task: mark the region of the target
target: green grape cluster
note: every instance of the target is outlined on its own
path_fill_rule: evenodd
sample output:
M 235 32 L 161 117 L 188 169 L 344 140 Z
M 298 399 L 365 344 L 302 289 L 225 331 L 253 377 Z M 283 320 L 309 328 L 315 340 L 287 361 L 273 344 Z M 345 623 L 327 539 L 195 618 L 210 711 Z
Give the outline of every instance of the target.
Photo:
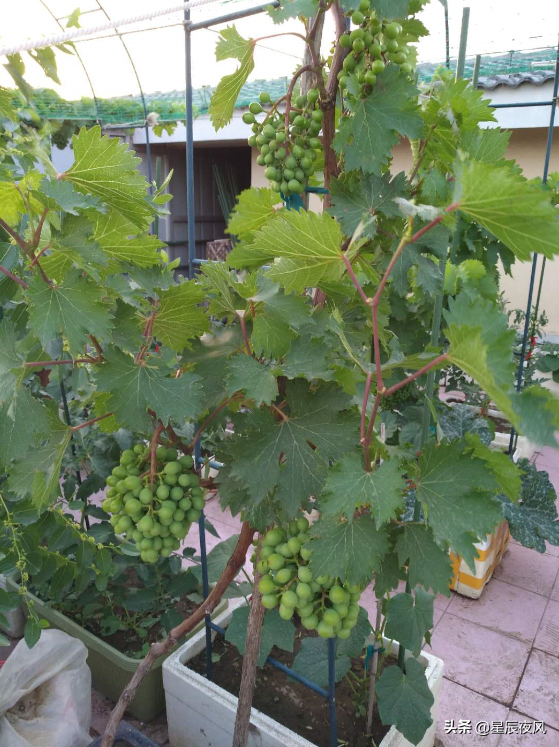
M 410 382 L 381 401 L 381 406 L 383 410 L 390 410 L 397 409 L 407 404 L 412 400 L 415 400 L 417 392 L 417 388 L 414 382 Z
M 371 10 L 369 0 L 361 0 L 358 10 L 349 12 L 354 29 L 338 38 L 340 45 L 349 51 L 343 62 L 343 68 L 338 75 L 339 87 L 344 90 L 344 94 L 350 101 L 363 98 L 370 94 L 377 81 L 377 75 L 383 72 L 386 66 L 391 63 L 398 65 L 403 73 L 410 74 L 413 68 L 409 57 L 411 49 L 399 41 L 403 29 L 401 25 L 393 21 L 389 22 L 378 18 L 374 10 Z
M 316 630 L 320 637 L 347 639 L 356 624 L 359 612 L 360 587 L 347 585 L 327 575 L 314 577 L 308 563 L 311 553 L 307 531 L 310 523 L 304 516 L 290 522 L 287 531 L 280 527 L 270 529 L 263 537 L 257 569 L 262 575 L 258 588 L 262 595 L 262 604 L 267 609 L 279 608 L 279 615 L 288 621 L 296 612 L 306 630 Z
M 102 506 L 105 511 L 112 514 L 110 522 L 117 534 L 125 535 L 126 539 L 135 543 L 141 554 L 142 561 L 155 564 L 160 557 L 166 558 L 179 549 L 181 541 L 186 537 L 192 523 L 199 519 L 205 504 L 204 491 L 199 485 L 200 480 L 193 470 L 194 462 L 191 456 L 179 456 L 176 449 L 159 446 L 156 450 L 157 465 L 153 491 L 150 486 L 150 448 L 138 442 L 133 448 L 122 452 L 119 465 L 115 467 L 106 482 L 108 488 Z
M 290 195 L 303 193 L 310 177 L 315 173 L 317 160 L 323 145 L 318 136 L 322 129 L 323 113 L 319 105 L 319 91 L 313 88 L 304 95 L 298 95 L 292 101 L 288 116 L 289 124 L 286 128 L 284 113 L 279 112 L 273 107 L 261 122 L 256 120 L 256 116 L 264 111 L 262 105 L 270 104 L 270 95 L 266 92 L 260 93 L 260 102 L 253 102 L 243 116 L 243 122 L 252 125 L 253 134 L 248 140 L 249 146 L 258 148 L 259 152 L 257 163 L 265 168 L 265 176 L 270 182 L 271 189 L 286 198 Z

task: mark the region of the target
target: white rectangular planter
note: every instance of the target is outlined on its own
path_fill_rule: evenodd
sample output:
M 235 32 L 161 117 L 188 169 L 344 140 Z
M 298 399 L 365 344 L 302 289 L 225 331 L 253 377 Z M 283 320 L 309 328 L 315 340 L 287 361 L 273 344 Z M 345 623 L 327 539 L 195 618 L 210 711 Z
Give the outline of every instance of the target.
M 4 613 L 4 615 L 7 621 L 7 626 L 0 625 L 0 630 L 6 633 L 13 638 L 22 638 L 25 622 L 25 618 L 21 604 L 17 609 Z M 6 577 L 0 574 L 0 588 L 6 591 Z
M 205 632 L 201 631 L 167 659 L 163 665 L 163 680 L 165 692 L 170 743 L 172 747 L 231 747 L 238 699 L 214 683 L 184 666 L 205 649 Z M 247 747 L 317 747 L 313 744 L 253 707 Z M 443 676 L 443 661 L 423 651 L 419 660 L 425 665 L 428 683 L 435 699 L 431 711 L 433 723 L 424 736 L 418 747 L 432 747 L 434 743 L 438 708 Z M 411 743 L 402 736 L 393 725 L 378 747 L 412 747 Z M 214 621 L 223 628 L 229 624 L 234 609 L 246 603 L 240 599 Z M 395 653 L 398 646 L 392 645 Z M 372 636 L 369 644 L 374 642 Z

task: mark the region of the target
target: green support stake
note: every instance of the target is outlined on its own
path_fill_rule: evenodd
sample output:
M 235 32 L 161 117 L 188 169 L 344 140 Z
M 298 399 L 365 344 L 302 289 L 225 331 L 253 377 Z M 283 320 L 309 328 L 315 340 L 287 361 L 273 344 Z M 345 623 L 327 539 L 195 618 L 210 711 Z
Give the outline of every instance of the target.
M 473 72 L 472 77 L 472 88 L 477 89 L 478 82 L 479 78 L 479 74 L 481 63 L 481 55 L 477 54 L 475 57 Z
M 461 31 L 460 38 L 460 42 L 455 79 L 458 80 L 464 77 L 467 42 L 470 12 L 470 7 L 464 7 L 463 10 Z

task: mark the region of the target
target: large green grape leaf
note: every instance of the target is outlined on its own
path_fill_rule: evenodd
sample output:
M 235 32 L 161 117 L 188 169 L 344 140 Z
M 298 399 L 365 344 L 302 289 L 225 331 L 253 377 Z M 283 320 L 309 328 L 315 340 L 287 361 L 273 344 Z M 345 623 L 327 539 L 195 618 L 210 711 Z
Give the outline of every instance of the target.
M 337 179 L 333 179 L 330 184 L 331 205 L 327 211 L 338 220 L 345 235 L 351 237 L 359 225 L 363 220 L 364 224 L 363 235 L 369 238 L 374 238 L 376 231 L 376 223 L 371 219 L 377 211 L 388 217 L 400 217 L 400 212 L 397 204 L 393 199 L 404 195 L 407 182 L 405 174 L 402 172 L 392 178 L 390 173 L 379 176 L 371 174 L 366 177 L 360 177 L 356 174 L 344 174 Z
M 355 415 L 343 411 L 351 401 L 330 384 L 311 394 L 307 381 L 297 380 L 286 386 L 286 400 L 289 408 L 284 408 L 285 418 L 274 419 L 269 411 L 256 410 L 243 422 L 241 435 L 231 437 L 226 445 L 227 461 L 232 464 L 232 474 L 241 480 L 247 487 L 252 501 L 260 503 L 272 489 L 276 488 L 275 497 L 283 506 L 291 518 L 305 500 L 320 492 L 327 470 L 328 459 L 337 459 L 355 443 L 358 426 Z
M 274 646 L 278 646 L 281 650 L 292 652 L 294 643 L 295 631 L 293 623 L 289 620 L 283 620 L 276 609 L 266 611 L 261 630 L 261 637 L 257 663 L 258 667 L 263 667 L 269 654 Z M 247 605 L 234 610 L 230 623 L 227 628 L 226 640 L 234 644 L 243 656 L 245 651 L 248 621 L 250 609 Z
M 88 334 L 94 335 L 99 341 L 109 340 L 112 328 L 111 315 L 108 307 L 101 302 L 102 289 L 88 281 L 77 272 L 71 272 L 60 285 L 54 286 L 47 285 L 36 271 L 26 292 L 29 303 L 29 326 L 45 347 L 61 334 L 68 340 L 70 353 L 74 356 L 79 356 L 88 342 Z
M 344 582 L 364 586 L 369 583 L 372 576 L 381 566 L 381 561 L 390 548 L 387 532 L 384 527 L 377 529 L 373 516 L 363 515 L 350 522 L 333 517 L 322 517 L 311 526 L 309 535 L 317 540 L 310 545 L 311 552 L 310 565 L 315 576 L 328 575 L 339 578 Z
M 399 593 L 390 598 L 386 605 L 386 621 L 385 636 L 400 643 L 416 657 L 420 654 L 425 635 L 433 626 L 434 595 L 429 593 L 419 587 L 414 590 L 414 594 L 406 593 Z
M 495 163 L 505 156 L 512 132 L 496 128 L 489 128 L 482 130 L 476 129 L 463 132 L 460 146 L 462 150 L 468 154 L 470 158 L 480 162 Z
M 521 473 L 518 467 L 505 452 L 494 450 L 490 448 L 482 442 L 478 434 L 474 433 L 466 433 L 465 438 L 471 452 L 475 457 L 484 461 L 487 467 L 493 474 L 504 494 L 511 500 L 515 502 L 518 501 L 521 490 Z
M 6 223 L 13 225 L 18 223 L 21 215 L 25 212 L 25 205 L 23 199 L 17 190 L 14 182 L 1 181 L 0 184 L 0 214 Z
M 321 505 L 321 513 L 325 516 L 345 516 L 349 522 L 353 521 L 354 514 L 357 509 L 365 507 L 370 509 L 377 528 L 393 519 L 404 506 L 403 492 L 406 487 L 403 470 L 396 459 L 387 460 L 372 472 L 365 471 L 362 454 L 347 454 L 329 470 L 323 493 L 325 500 Z
M 280 365 L 278 372 L 290 379 L 302 377 L 308 380 L 319 379 L 326 381 L 334 379 L 334 373 L 331 367 L 334 363 L 326 357 L 323 343 L 309 335 L 299 336 L 293 343 L 284 360 Z
M 521 496 L 519 502 L 513 503 L 503 493 L 498 496 L 503 506 L 503 515 L 507 519 L 512 537 L 526 547 L 534 549 L 541 553 L 546 552 L 546 540 L 555 546 L 559 545 L 559 521 L 556 502 L 557 494 L 547 472 L 539 470 L 525 458 L 518 462 L 519 468 L 523 471 Z
M 13 122 L 18 122 L 18 117 L 17 112 L 12 103 L 13 96 L 13 92 L 6 88 L 0 87 L 0 117 L 9 119 Z
M 70 182 L 44 177 L 40 183 L 38 189 L 35 193 L 36 197 L 41 201 L 43 205 L 51 210 L 60 210 L 73 215 L 79 215 L 80 210 L 94 209 L 104 211 L 104 207 L 98 198 L 92 195 L 82 193 L 76 190 Z
M 389 666 L 382 673 L 377 684 L 378 705 L 380 718 L 384 724 L 393 724 L 402 735 L 414 745 L 418 745 L 426 731 L 433 722 L 431 717 L 430 710 L 434 702 L 434 697 L 429 688 L 423 666 L 416 659 L 410 658 L 406 662 L 406 670 L 405 674 L 397 665 Z
M 420 137 L 424 123 L 419 113 L 417 101 L 418 91 L 407 75 L 400 73 L 396 65 L 390 65 L 379 77 L 377 84 L 371 95 L 358 101 L 351 115 L 342 119 L 333 144 L 336 151 L 344 155 L 346 171 L 359 170 L 366 174 L 372 173 L 380 176 L 384 165 L 388 162 L 393 148 L 399 141 L 400 136 L 415 138 Z
M 209 320 L 201 304 L 205 296 L 203 289 L 193 281 L 184 281 L 160 293 L 158 306 L 153 325 L 153 334 L 161 342 L 179 352 L 183 350 L 189 340 L 200 336 L 209 330 Z
M 408 13 L 409 0 L 371 0 L 370 7 L 376 11 L 378 17 L 389 20 L 398 19 L 402 19 L 406 17 Z M 350 7 L 358 8 L 358 5 Z M 347 7 L 345 2 L 343 7 Z
M 330 216 L 324 213 L 320 214 L 300 210 L 282 213 L 270 223 L 254 233 L 253 244 L 259 252 L 269 253 L 275 260 L 273 266 L 267 273 L 267 277 L 277 282 L 287 291 L 301 292 L 307 287 L 317 286 L 321 280 L 334 281 L 339 279 L 344 269 L 341 250 L 342 236 L 339 224 Z
M 455 406 L 445 408 L 439 415 L 438 425 L 445 436 L 450 440 L 463 438 L 468 433 L 474 433 L 478 435 L 483 443 L 488 446 L 493 439 L 493 434 L 488 421 L 483 417 L 477 414 L 472 407 L 458 402 Z
M 435 543 L 431 530 L 425 525 L 409 523 L 405 525 L 403 531 L 398 534 L 396 545 L 400 567 L 407 565 L 409 584 L 413 588 L 420 584 L 426 589 L 449 596 L 449 586 L 452 580 L 453 573 L 449 553 Z
M 99 281 L 99 270 L 108 264 L 108 259 L 100 247 L 92 238 L 93 226 L 87 217 L 68 214 L 63 219 L 60 232 L 52 232 L 51 240 L 52 248 L 51 253 L 43 257 L 41 261 L 42 267 L 49 278 L 57 282 L 61 282 L 72 268 L 76 267 L 86 272 L 95 279 Z
M 269 404 L 278 397 L 278 387 L 277 380 L 267 365 L 260 363 L 253 358 L 246 355 L 236 355 L 227 362 L 226 370 L 227 392 L 230 396 L 238 391 L 245 391 L 248 399 L 254 400 L 256 405 Z
M 19 382 L 12 396 L 0 405 L 0 439 L 2 459 L 6 461 L 23 457 L 33 442 L 35 433 L 48 431 L 48 423 L 45 411 L 39 400 L 33 396 L 29 388 Z
M 241 89 L 254 67 L 253 53 L 254 49 L 254 43 L 253 39 L 245 40 L 239 35 L 235 27 L 231 26 L 221 31 L 219 40 L 216 46 L 216 61 L 232 58 L 239 60 L 241 64 L 235 72 L 222 78 L 212 95 L 209 111 L 211 122 L 216 130 L 223 128 L 232 118 L 236 101 Z
M 329 680 L 328 655 L 328 643 L 325 639 L 319 638 L 303 637 L 300 650 L 293 662 L 293 670 L 323 688 L 327 688 Z M 351 666 L 351 661 L 348 655 L 343 654 L 335 658 L 335 681 L 338 682 L 346 675 Z
M 126 144 L 122 143 L 116 138 L 101 135 L 101 127 L 95 126 L 88 129 L 83 126 L 78 135 L 73 136 L 74 165 L 60 177 L 70 181 L 79 191 L 96 196 L 141 229 L 145 230 L 151 220 L 153 211 L 146 198 L 147 181 L 139 172 L 138 167 L 141 161 Z
M 466 444 L 460 440 L 438 444 L 431 442 L 425 447 L 416 466 L 414 464 L 417 496 L 424 506 L 436 542 L 442 545 L 448 543 L 455 552 L 463 557 L 470 567 L 474 567 L 476 555 L 474 544 L 493 531 L 502 518 L 499 502 L 494 497 L 499 484 L 483 461 L 464 453 Z
M 24 362 L 17 350 L 17 339 L 15 330 L 13 324 L 5 318 L 0 321 L 0 402 L 4 402 L 8 397 L 12 396 L 18 383 L 18 379 L 12 369 L 20 368 Z
M 200 274 L 197 279 L 198 283 L 204 288 L 209 306 L 209 313 L 218 318 L 227 317 L 231 319 L 237 317 L 237 310 L 244 310 L 246 302 L 238 296 L 238 291 L 241 284 L 236 281 L 226 264 L 222 262 L 208 262 L 203 265 Z
M 341 656 L 346 655 L 352 658 L 356 658 L 362 655 L 366 640 L 372 631 L 372 627 L 369 621 L 369 613 L 365 608 L 360 606 L 356 624 L 351 630 L 349 637 L 344 639 L 338 639 L 336 643 L 336 655 Z
M 555 433 L 559 430 L 559 401 L 553 393 L 541 386 L 530 386 L 522 390 L 519 394 L 515 393 L 512 402 L 518 420 L 517 429 L 530 440 L 539 445 L 547 445 L 557 448 L 558 444 Z M 533 416 L 537 412 L 537 417 Z
M 155 236 L 146 234 L 139 234 L 136 226 L 120 213 L 114 210 L 104 215 L 99 215 L 96 220 L 94 238 L 106 253 L 113 261 L 109 267 L 109 271 L 115 272 L 121 267 L 120 263 L 123 262 L 143 268 L 152 266 L 161 262 L 161 255 L 157 250 L 165 245 Z
M 276 215 L 275 206 L 278 202 L 278 196 L 271 189 L 253 188 L 242 191 L 237 198 L 237 202 L 228 220 L 227 233 L 242 238 L 250 238 L 253 232 L 263 226 Z
M 56 499 L 60 491 L 60 472 L 63 458 L 71 438 L 71 429 L 61 422 L 58 415 L 57 407 L 53 405 L 47 409 L 50 428 L 50 432 L 47 438 L 42 438 L 38 444 L 31 448 L 24 458 L 18 461 L 11 467 L 8 484 L 11 491 L 21 498 L 30 495 L 33 504 L 38 510 L 46 507 Z
M 183 425 L 185 420 L 195 418 L 201 411 L 199 377 L 189 372 L 184 373 L 178 378 L 169 376 L 170 371 L 165 358 L 152 354 L 137 366 L 133 358 L 114 348 L 110 348 L 103 353 L 106 361 L 95 368 L 98 388 L 102 391 L 111 393 L 107 403 L 107 409 L 114 412 L 118 422 L 134 431 L 149 432 L 152 422 L 147 410 L 152 409 L 166 426 L 171 421 Z
M 275 24 L 280 24 L 289 19 L 300 17 L 310 18 L 316 14 L 318 7 L 318 0 L 281 0 L 279 7 L 274 7 L 270 5 L 267 9 Z
M 290 329 L 289 325 L 276 318 L 265 315 L 260 315 L 254 320 L 251 341 L 253 351 L 258 355 L 263 355 L 276 358 L 284 356 L 289 350 L 292 341 L 296 336 L 294 332 Z
M 550 194 L 537 186 L 529 182 L 506 166 L 499 167 L 494 164 L 471 161 L 461 166 L 456 175 L 454 202 L 458 203 L 461 210 L 500 240 L 521 260 L 526 261 L 536 252 L 550 258 L 559 252 L 559 223 L 556 210 L 551 203 Z

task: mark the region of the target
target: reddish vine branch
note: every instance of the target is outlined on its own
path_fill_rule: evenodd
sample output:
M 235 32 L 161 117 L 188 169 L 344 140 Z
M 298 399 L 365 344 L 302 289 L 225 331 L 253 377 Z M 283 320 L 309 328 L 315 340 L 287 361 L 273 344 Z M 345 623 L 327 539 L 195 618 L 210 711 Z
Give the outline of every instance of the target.
M 204 422 L 197 430 L 189 447 L 191 451 L 192 450 L 203 432 L 209 424 L 234 398 L 234 396 L 228 398 L 215 409 L 208 417 Z
M 15 282 L 23 288 L 26 289 L 28 288 L 28 284 L 24 281 L 12 273 L 6 268 L 0 265 L 0 272 Z
M 311 71 L 313 68 L 309 65 L 303 65 L 296 71 L 293 77 L 290 82 L 286 96 L 285 112 L 284 117 L 285 129 L 288 130 L 289 126 L 289 116 L 291 109 L 291 102 L 294 89 L 296 83 L 298 79 L 303 73 Z
M 252 354 L 250 343 L 247 332 L 245 319 L 244 318 L 244 311 L 238 315 L 240 323 L 242 334 L 247 355 L 251 356 Z
M 109 412 L 75 426 L 70 429 L 73 432 L 82 429 L 102 420 L 107 418 L 114 414 L 113 412 Z
M 9 226 L 4 220 L 0 218 L 0 225 L 14 240 L 23 252 L 27 252 L 28 247 L 27 242 Z
M 26 367 L 38 367 L 42 368 L 60 365 L 73 365 L 78 363 L 91 364 L 96 364 L 102 362 L 99 358 L 89 357 L 82 358 L 57 360 L 50 360 L 30 362 L 26 362 Z
M 153 486 L 157 468 L 157 459 L 156 452 L 159 438 L 164 428 L 163 424 L 159 421 L 153 433 L 150 444 L 150 488 L 153 492 Z
M 152 644 L 147 656 L 142 660 L 128 684 L 122 693 L 108 721 L 100 747 L 112 747 L 118 726 L 128 706 L 134 699 L 137 689 L 158 658 L 170 652 L 175 645 L 201 622 L 205 616 L 211 614 L 245 562 L 246 555 L 254 536 L 255 531 L 248 523 L 244 521 L 236 547 L 228 561 L 227 566 L 206 600 L 187 618 L 171 631 L 165 640 Z

